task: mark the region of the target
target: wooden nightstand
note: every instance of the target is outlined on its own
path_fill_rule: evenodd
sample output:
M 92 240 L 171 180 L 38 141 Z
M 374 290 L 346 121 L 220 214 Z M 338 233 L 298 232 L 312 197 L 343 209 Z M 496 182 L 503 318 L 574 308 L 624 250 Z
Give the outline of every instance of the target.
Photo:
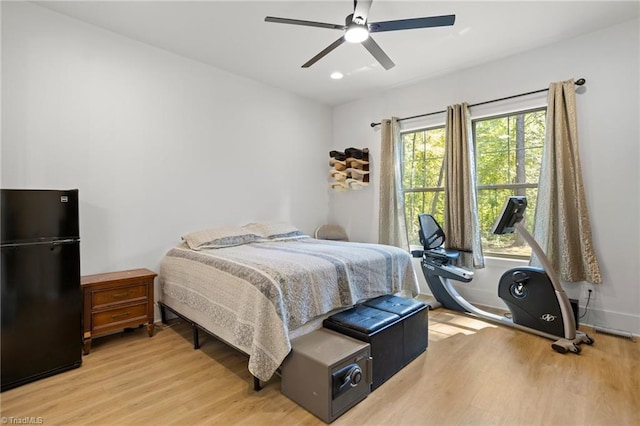
M 147 269 L 135 269 L 131 270 L 83 276 L 81 282 L 83 297 L 83 329 L 84 355 L 90 354 L 92 337 L 93 338 L 121 331 L 126 328 L 135 327 L 146 324 L 149 337 L 153 336 L 154 328 L 154 278 L 158 275 Z

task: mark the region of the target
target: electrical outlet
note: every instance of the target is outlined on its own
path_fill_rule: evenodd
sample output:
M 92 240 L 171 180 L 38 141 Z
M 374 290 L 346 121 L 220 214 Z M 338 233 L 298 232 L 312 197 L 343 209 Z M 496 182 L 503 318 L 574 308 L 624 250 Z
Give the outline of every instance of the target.
M 583 291 L 583 299 L 593 301 L 596 299 L 596 291 L 594 286 L 589 284 L 584 284 L 582 289 Z

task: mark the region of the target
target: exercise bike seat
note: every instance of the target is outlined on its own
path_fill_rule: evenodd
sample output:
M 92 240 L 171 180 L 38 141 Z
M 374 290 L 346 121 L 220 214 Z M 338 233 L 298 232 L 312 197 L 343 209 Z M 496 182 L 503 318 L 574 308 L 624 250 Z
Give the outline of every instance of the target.
M 420 242 L 423 246 L 423 250 L 416 250 L 412 251 L 413 257 L 427 257 L 443 264 L 454 263 L 460 256 L 460 251 L 453 249 L 448 249 L 444 248 L 446 237 L 443 230 L 433 216 L 429 214 L 421 213 L 418 216 L 420 226 L 419 237 Z

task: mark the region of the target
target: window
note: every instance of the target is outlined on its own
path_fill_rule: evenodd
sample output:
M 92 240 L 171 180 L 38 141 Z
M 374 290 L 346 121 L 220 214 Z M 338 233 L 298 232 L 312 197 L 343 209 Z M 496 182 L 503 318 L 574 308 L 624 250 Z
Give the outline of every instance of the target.
M 537 191 L 545 132 L 546 108 L 472 120 L 472 131 L 476 149 L 476 160 L 478 192 L 478 206 L 483 250 L 486 255 L 526 257 L 530 256 L 531 249 L 518 234 L 493 235 L 491 229 L 501 210 L 506 198 L 511 195 L 526 195 L 529 207 L 525 219 L 525 226 L 531 231 Z M 432 214 L 442 224 L 444 220 L 444 177 L 445 130 L 443 126 L 402 133 L 403 155 L 403 187 L 409 243 L 419 245 L 417 215 L 423 212 Z

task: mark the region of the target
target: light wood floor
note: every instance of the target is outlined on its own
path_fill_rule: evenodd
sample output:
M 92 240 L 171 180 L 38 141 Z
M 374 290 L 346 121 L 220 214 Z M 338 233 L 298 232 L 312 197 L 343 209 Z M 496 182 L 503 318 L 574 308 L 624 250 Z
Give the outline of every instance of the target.
M 551 350 L 548 340 L 501 326 L 497 326 L 441 309 L 429 313 L 430 330 L 428 350 L 360 403 L 335 421 L 336 425 L 640 425 L 640 346 L 623 338 L 591 333 L 596 345 L 584 347 L 581 355 L 561 355 Z M 253 392 L 246 358 L 212 338 L 202 335 L 202 350 L 192 350 L 190 327 L 177 322 L 168 326 L 159 326 L 154 337 L 148 338 L 144 328 L 96 340 L 81 368 L 1 393 L 2 423 L 28 418 L 40 418 L 45 425 L 191 425 L 210 424 L 277 425 L 292 424 L 318 425 L 325 424 L 282 395 L 279 378 L 273 378 L 261 392 Z

